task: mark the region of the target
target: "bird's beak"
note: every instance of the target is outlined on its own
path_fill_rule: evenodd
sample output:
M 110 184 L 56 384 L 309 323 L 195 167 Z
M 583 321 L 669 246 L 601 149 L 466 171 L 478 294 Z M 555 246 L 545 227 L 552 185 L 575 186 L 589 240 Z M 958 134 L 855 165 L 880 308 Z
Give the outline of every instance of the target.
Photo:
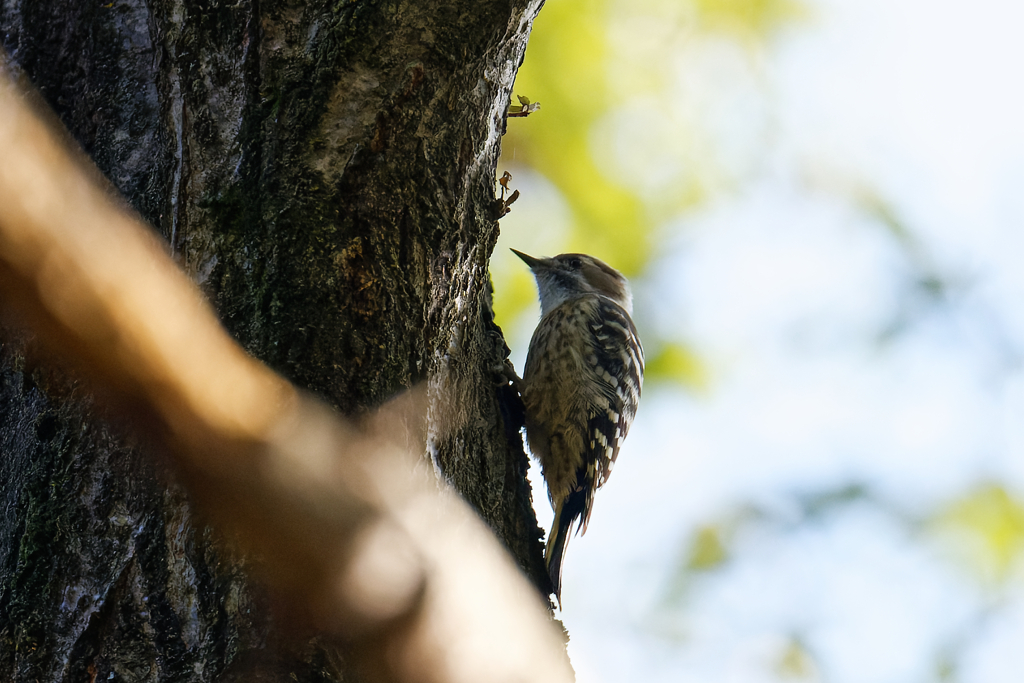
M 510 249 L 514 253 L 522 260 L 532 269 L 534 269 L 542 263 L 542 259 L 538 259 L 528 255 L 515 249 Z

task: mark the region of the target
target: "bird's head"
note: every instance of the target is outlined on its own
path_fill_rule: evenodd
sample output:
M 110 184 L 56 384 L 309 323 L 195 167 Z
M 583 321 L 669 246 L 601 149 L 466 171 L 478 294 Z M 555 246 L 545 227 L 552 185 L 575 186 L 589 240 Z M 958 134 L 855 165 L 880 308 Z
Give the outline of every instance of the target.
M 618 271 L 596 258 L 585 254 L 568 253 L 549 258 L 536 258 L 513 249 L 511 250 L 530 267 L 537 281 L 543 315 L 565 301 L 587 294 L 598 294 L 609 298 L 631 314 L 632 310 L 632 297 L 628 282 Z

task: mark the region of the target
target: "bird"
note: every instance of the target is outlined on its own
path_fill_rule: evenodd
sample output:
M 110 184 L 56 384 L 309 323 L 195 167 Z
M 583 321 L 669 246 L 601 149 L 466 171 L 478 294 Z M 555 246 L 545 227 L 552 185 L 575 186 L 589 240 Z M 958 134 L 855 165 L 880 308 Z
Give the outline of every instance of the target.
M 531 452 L 539 460 L 555 515 L 546 543 L 545 562 L 553 593 L 561 606 L 561 578 L 566 546 L 572 534 L 585 534 L 593 507 L 594 494 L 608 479 L 637 410 L 644 376 L 644 352 L 632 318 L 632 296 L 626 277 L 594 256 L 572 253 L 539 259 L 513 249 L 514 253 L 529 266 L 536 280 L 541 306 L 541 319 L 532 335 L 521 385 L 527 440 Z

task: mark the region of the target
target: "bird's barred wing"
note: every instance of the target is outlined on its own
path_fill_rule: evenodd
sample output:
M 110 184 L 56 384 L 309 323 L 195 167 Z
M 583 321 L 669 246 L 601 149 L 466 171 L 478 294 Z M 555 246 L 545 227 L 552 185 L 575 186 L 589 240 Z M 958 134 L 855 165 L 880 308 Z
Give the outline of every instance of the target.
M 588 321 L 592 335 L 592 353 L 588 360 L 592 370 L 592 379 L 601 397 L 588 417 L 588 429 L 590 457 L 585 458 L 589 467 L 588 476 L 595 489 L 603 485 L 609 476 L 623 440 L 627 434 L 636 412 L 643 382 L 644 366 L 643 350 L 635 328 L 627 312 L 612 301 L 602 298 L 598 305 L 595 317 Z

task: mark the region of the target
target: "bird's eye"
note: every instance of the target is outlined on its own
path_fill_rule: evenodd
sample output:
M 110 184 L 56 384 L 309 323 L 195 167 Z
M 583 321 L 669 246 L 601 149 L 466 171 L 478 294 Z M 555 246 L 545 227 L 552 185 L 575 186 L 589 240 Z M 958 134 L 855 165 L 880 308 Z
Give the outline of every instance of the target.
M 581 259 L 577 258 L 572 258 L 568 260 L 567 265 L 573 270 L 578 270 L 582 267 L 582 263 Z

